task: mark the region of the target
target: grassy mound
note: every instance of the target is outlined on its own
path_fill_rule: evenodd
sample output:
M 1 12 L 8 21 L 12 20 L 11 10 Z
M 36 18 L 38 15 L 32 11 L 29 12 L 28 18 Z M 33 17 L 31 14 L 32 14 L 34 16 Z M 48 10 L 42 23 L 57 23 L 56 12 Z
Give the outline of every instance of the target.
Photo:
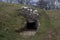
M 20 15 L 21 16 L 17 16 L 19 15 L 17 9 L 21 7 L 21 5 L 17 4 L 19 5 L 13 4 L 7 4 L 1 3 L 0 6 L 0 40 L 16 40 L 18 36 L 16 35 L 19 35 L 15 33 L 14 30 L 18 28 L 23 27 L 23 23 L 24 24 L 23 22 L 25 21 L 25 18 L 24 17 Z M 8 31 L 7 32 L 7 30 L 8 30 Z
M 20 28 L 24 26 L 25 18 L 22 16 L 20 15 L 19 17 L 19 13 L 18 15 L 19 11 L 17 9 L 21 7 L 23 5 L 17 4 L 10 4 L 0 3 L 0 40 L 57 40 L 55 39 L 59 40 L 60 39 L 56 37 L 60 37 L 56 35 L 58 31 L 57 32 L 58 27 L 53 27 L 58 24 L 54 24 L 53 26 L 54 20 L 52 17 L 53 21 L 52 23 L 51 17 L 53 16 L 51 16 L 53 12 L 54 14 L 55 10 L 54 12 L 52 11 L 46 11 L 45 13 L 45 10 L 42 10 L 38 9 L 40 16 L 39 20 L 41 25 L 40 26 L 38 31 L 35 36 L 29 38 L 25 38 L 21 37 L 18 33 L 15 32 L 15 29 Z M 21 12 L 21 11 L 20 10 L 20 12 Z M 58 12 L 56 12 L 56 13 L 57 13 Z M 50 15 L 50 13 L 51 13 L 51 14 Z M 57 29 L 56 30 L 56 28 L 57 28 Z

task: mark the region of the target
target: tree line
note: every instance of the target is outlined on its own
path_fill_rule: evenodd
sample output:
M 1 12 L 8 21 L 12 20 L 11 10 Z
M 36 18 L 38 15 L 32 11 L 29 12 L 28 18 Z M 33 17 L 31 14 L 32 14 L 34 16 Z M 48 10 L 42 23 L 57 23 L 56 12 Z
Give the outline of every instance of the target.
M 5 1 L 1 0 L 0 1 L 1 2 L 12 3 L 16 3 L 20 4 L 29 5 L 34 6 L 32 5 L 34 2 L 31 0 L 3 0 Z M 47 9 L 47 4 L 49 3 L 43 0 L 37 0 L 39 1 L 35 3 L 36 5 L 38 7 L 42 9 Z

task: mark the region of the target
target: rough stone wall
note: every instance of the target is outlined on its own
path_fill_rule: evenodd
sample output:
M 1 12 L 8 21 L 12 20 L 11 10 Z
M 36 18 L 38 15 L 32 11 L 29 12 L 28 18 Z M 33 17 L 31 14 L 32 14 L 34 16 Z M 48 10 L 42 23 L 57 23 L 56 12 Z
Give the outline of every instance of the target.
M 31 8 L 27 8 L 27 9 L 21 8 L 22 12 L 20 14 L 24 15 L 26 17 L 26 19 L 28 22 L 34 22 L 34 21 L 37 21 L 39 17 L 39 14 L 38 11 L 37 12 L 34 12 L 35 10 L 32 9 Z M 29 9 L 29 10 L 28 9 Z M 31 9 L 31 10 L 30 10 Z

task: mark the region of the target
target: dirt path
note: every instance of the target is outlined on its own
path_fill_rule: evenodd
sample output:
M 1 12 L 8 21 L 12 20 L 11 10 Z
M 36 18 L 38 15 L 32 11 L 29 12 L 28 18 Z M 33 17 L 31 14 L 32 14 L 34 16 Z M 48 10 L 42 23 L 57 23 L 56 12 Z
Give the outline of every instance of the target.
M 36 31 L 23 31 L 25 32 L 21 32 L 20 35 L 25 38 L 27 38 L 35 35 L 36 33 Z

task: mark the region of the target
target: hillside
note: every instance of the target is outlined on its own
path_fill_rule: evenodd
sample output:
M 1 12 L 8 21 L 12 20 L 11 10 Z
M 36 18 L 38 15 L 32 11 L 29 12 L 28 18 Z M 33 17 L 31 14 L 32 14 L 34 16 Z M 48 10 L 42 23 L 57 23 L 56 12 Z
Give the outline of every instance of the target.
M 40 16 L 39 20 L 41 25 L 39 27 L 38 31 L 35 36 L 30 37 L 28 38 L 24 38 L 19 35 L 19 33 L 16 33 L 15 30 L 16 29 L 23 27 L 24 27 L 25 17 L 24 17 L 18 14 L 22 11 L 20 9 L 20 11 L 16 9 L 18 9 L 23 5 L 17 4 L 10 4 L 0 3 L 0 40 L 60 40 L 60 27 L 59 22 L 60 24 L 60 17 L 59 19 L 60 15 L 60 11 L 53 11 L 51 10 L 47 11 L 39 9 L 38 9 Z

